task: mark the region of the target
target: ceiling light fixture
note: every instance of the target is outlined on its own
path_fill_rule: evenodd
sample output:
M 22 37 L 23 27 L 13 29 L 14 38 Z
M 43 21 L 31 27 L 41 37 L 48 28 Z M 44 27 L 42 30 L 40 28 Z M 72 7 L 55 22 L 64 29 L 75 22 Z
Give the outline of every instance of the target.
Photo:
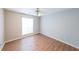
M 37 7 L 36 12 L 37 16 L 41 16 L 40 9 L 38 8 Z

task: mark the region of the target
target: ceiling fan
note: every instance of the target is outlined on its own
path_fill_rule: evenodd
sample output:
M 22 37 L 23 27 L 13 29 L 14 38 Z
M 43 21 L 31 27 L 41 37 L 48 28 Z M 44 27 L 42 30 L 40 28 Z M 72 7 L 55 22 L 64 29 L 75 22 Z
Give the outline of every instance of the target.
M 41 16 L 42 15 L 39 8 L 36 8 L 36 14 L 37 16 Z

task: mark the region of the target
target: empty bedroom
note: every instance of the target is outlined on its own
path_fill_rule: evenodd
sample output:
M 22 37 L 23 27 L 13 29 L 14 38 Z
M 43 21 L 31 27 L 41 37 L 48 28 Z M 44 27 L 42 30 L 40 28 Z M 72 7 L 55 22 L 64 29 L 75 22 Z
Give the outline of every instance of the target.
M 0 50 L 3 51 L 79 51 L 79 8 L 0 8 Z

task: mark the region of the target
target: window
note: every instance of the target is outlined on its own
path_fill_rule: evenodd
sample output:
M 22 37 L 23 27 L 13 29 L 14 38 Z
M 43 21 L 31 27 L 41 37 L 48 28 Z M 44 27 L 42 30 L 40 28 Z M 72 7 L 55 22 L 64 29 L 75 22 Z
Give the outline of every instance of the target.
M 33 18 L 30 18 L 22 17 L 22 35 L 33 33 Z

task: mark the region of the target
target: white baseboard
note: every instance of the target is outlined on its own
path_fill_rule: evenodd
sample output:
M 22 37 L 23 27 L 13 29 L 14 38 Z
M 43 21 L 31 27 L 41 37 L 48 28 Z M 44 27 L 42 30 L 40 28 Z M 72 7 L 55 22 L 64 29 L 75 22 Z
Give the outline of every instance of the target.
M 31 34 L 25 35 L 21 37 L 19 37 L 12 39 L 5 41 L 5 43 L 6 43 L 17 40 L 22 39 L 29 36 L 34 35 L 39 33 L 33 33 Z
M 79 49 L 79 47 L 78 47 L 74 45 L 64 41 L 54 36 L 52 36 L 52 37 L 47 35 L 43 33 L 40 33 L 48 37 L 53 38 L 59 41 L 71 46 L 75 48 Z
M 22 38 L 24 38 L 30 36 L 37 34 L 39 33 L 30 33 L 32 34 L 23 35 Z
M 23 37 L 20 37 L 16 38 L 5 41 L 5 43 L 11 42 L 12 41 L 21 39 Z
M 1 52 L 5 44 L 5 41 L 0 47 L 0 50 Z

